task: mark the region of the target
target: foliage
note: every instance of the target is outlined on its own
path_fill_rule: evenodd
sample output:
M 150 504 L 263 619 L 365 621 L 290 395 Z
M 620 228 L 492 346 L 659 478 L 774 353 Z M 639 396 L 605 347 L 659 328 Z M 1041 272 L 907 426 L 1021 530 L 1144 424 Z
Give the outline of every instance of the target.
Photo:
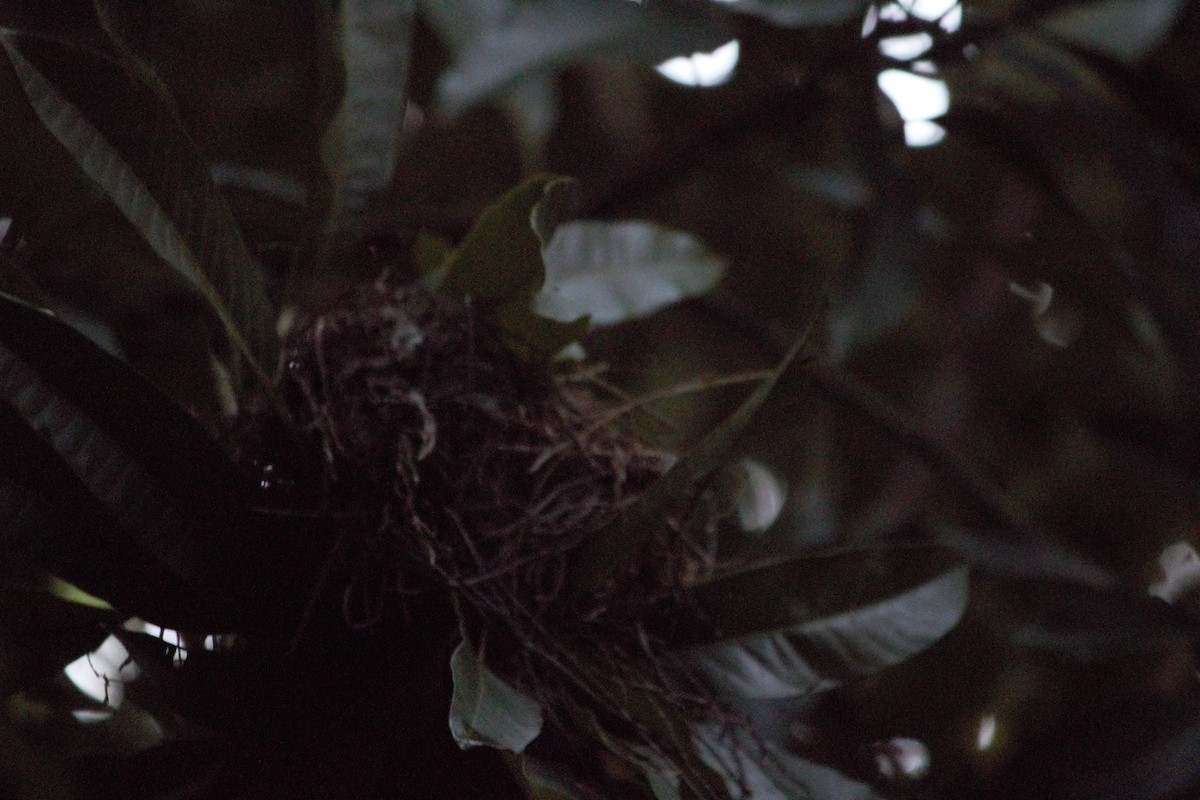
M 0 6 L 0 597 L 0 795 L 20 797 L 506 797 L 555 798 L 1180 797 L 1198 787 L 1194 521 L 1199 509 L 1196 252 L 1200 252 L 1196 3 L 798 0 L 354 0 L 275 3 L 15 0 Z M 736 70 L 683 88 L 653 67 L 737 39 Z M 739 507 L 769 506 L 768 522 L 745 523 Z M 892 86 L 925 88 L 926 112 Z M 916 742 L 917 760 L 901 760 L 897 742 Z

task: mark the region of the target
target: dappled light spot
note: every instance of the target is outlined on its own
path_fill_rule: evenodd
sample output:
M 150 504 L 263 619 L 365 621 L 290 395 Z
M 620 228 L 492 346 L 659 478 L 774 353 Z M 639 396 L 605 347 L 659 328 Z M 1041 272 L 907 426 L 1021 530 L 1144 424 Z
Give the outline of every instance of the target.
M 740 527 L 744 532 L 754 534 L 765 532 L 774 524 L 783 508 L 787 493 L 784 484 L 773 472 L 760 462 L 752 459 L 743 459 L 740 463 L 739 485 L 736 500 L 736 510 Z
M 1152 596 L 1158 597 L 1169 603 L 1175 603 L 1184 595 L 1195 591 L 1200 584 L 1200 555 L 1188 542 L 1180 541 L 1169 545 L 1161 551 L 1158 560 L 1158 578 L 1149 586 L 1148 593 Z
M 982 716 L 977 729 L 976 744 L 976 749 L 981 752 L 985 751 L 991 748 L 995 743 L 997 731 L 997 720 L 994 714 L 989 713 Z
M 881 776 L 891 780 L 919 780 L 928 774 L 931 761 L 930 754 L 927 746 L 919 740 L 907 737 L 895 737 L 885 742 L 876 742 L 873 746 L 876 766 Z
M 740 56 L 740 43 L 735 39 L 709 52 L 701 52 L 673 58 L 659 64 L 656 68 L 659 73 L 670 80 L 685 86 L 698 87 L 712 87 L 727 83 L 732 77 Z

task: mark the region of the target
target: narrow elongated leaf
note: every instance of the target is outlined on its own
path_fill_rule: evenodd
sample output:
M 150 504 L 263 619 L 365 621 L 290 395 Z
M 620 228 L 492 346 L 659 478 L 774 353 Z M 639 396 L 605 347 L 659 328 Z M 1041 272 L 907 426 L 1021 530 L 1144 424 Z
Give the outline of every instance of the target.
M 951 630 L 963 616 L 968 598 L 968 569 L 947 552 L 939 549 L 894 548 L 865 550 L 819 557 L 802 557 L 750 570 L 703 584 L 694 590 L 695 599 L 714 627 L 705 638 L 712 643 L 691 650 L 690 660 L 716 686 L 736 698 L 775 699 L 807 695 L 853 677 L 867 675 L 899 663 L 924 650 Z
M 229 460 L 190 417 L 119 360 L 100 350 L 82 335 L 40 311 L 0 295 L 0 429 L 7 453 L 0 461 L 0 547 L 18 551 L 123 610 L 161 620 L 176 617 L 189 622 L 237 605 L 240 591 L 215 589 L 215 581 L 234 578 L 237 544 L 227 535 L 245 500 L 245 491 Z
M 469 643 L 464 640 L 456 648 L 451 657 L 453 688 L 449 719 L 450 728 L 456 742 L 463 748 L 485 746 L 521 753 L 541 732 L 543 721 L 541 708 L 537 702 L 515 689 L 491 672 L 480 660 Z
M 367 201 L 387 188 L 391 180 L 404 117 L 415 0 L 346 0 L 341 4 L 343 57 L 345 69 L 345 89 L 341 113 L 333 124 L 333 149 L 336 160 L 331 169 L 340 194 L 338 225 L 343 228 L 352 228 Z
M 611 576 L 623 572 L 627 564 L 638 557 L 654 529 L 664 525 L 690 491 L 708 479 L 728 462 L 735 446 L 748 424 L 806 344 L 812 327 L 811 322 L 809 328 L 790 349 L 768 378 L 759 385 L 729 417 L 675 463 L 669 471 L 658 480 L 612 522 L 582 544 L 572 557 L 572 580 L 577 596 L 584 597 L 599 590 Z
M 859 17 L 865 12 L 869 4 L 866 0 L 734 0 L 729 7 L 734 11 L 762 18 L 777 25 L 792 27 L 803 27 L 839 24 Z
M 874 800 L 877 796 L 870 787 L 846 776 L 833 769 L 793 754 L 775 744 L 761 742 L 738 726 L 723 729 L 711 724 L 696 727 L 696 747 L 706 762 L 725 776 L 731 797 L 735 800 L 795 800 L 800 797 L 815 800 Z
M 587 221 L 566 223 L 558 227 L 543 252 L 547 272 L 546 285 L 535 298 L 535 309 L 542 315 L 565 322 L 587 315 L 594 325 L 607 325 L 644 316 L 682 300 L 702 294 L 712 288 L 724 273 L 724 261 L 689 234 L 638 221 L 612 223 Z
M 39 120 L 81 169 L 125 216 L 163 262 L 184 279 L 215 313 L 240 360 L 261 372 L 260 364 L 274 364 L 273 314 L 259 269 L 247 252 L 226 204 L 211 182 L 206 165 L 165 99 L 152 87 L 102 55 L 60 42 L 2 29 L 0 42 L 12 71 L 3 74 L 15 79 Z M 40 164 L 30 163 L 27 168 L 36 176 Z
M 1099 2 L 1081 3 L 1045 17 L 1039 25 L 1042 30 L 1060 39 L 1131 65 L 1136 64 L 1148 56 L 1175 22 L 1187 3 L 1182 0 L 1103 0 Z
M 423 0 L 422 10 L 455 51 L 455 65 L 444 75 L 438 87 L 438 99 L 443 111 L 452 115 L 509 86 L 526 75 L 551 70 L 576 60 L 613 59 L 655 64 L 672 56 L 713 49 L 730 38 L 718 19 L 708 14 L 687 16 L 654 7 L 641 7 L 622 0 L 535 0 L 526 3 L 507 0 Z

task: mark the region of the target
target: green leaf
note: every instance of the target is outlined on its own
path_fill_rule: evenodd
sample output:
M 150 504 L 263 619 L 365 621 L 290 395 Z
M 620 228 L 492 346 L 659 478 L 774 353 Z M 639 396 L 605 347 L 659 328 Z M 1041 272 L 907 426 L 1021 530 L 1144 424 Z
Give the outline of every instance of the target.
M 1148 56 L 1172 27 L 1187 4 L 1184 0 L 1102 0 L 1069 7 L 1043 18 L 1039 25 L 1041 30 L 1063 41 L 1071 43 L 1129 65 L 1136 65 Z
M 968 598 L 968 571 L 955 556 L 940 548 L 892 548 L 868 549 L 822 556 L 804 556 L 752 569 L 705 583 L 693 589 L 693 599 L 712 625 L 705 645 L 690 650 L 689 659 L 714 685 L 734 698 L 771 699 L 803 696 L 849 678 L 870 674 L 901 662 L 929 647 L 953 628 L 963 616 Z
M 341 110 L 326 134 L 327 160 L 340 196 L 336 204 L 336 225 L 343 230 L 354 230 L 368 201 L 380 195 L 390 184 L 400 140 L 407 97 L 406 91 L 416 0 L 345 0 L 341 4 L 341 39 L 345 76 L 345 89 Z
M 616 222 L 568 222 L 558 227 L 543 252 L 547 272 L 546 285 L 535 298 L 535 309 L 544 316 L 566 322 L 588 314 L 593 324 L 607 325 L 644 316 L 677 302 L 705 293 L 717 283 L 725 269 L 724 261 L 689 234 L 638 221 Z
M 483 213 L 458 248 L 448 258 L 441 273 L 431 278 L 433 288 L 441 294 L 452 297 L 467 297 L 482 308 L 494 310 L 511 303 L 529 300 L 545 283 L 545 268 L 542 256 L 543 243 L 534 227 L 534 212 L 545 199 L 566 190 L 570 185 L 569 179 L 540 175 L 511 190 Z
M 0 548 L 22 553 L 51 572 L 122 609 L 175 627 L 224 626 L 243 615 L 247 589 L 253 593 L 260 583 L 248 581 L 249 565 L 237 565 L 239 548 L 253 537 L 244 529 L 236 540 L 230 534 L 248 497 L 232 463 L 197 422 L 122 362 L 99 349 L 82 335 L 43 312 L 0 295 L 0 441 L 4 442 L 5 458 L 0 460 Z
M 411 250 L 411 259 L 417 270 L 419 275 L 423 277 L 432 275 L 442 268 L 452 251 L 450 243 L 443 238 L 422 229 L 417 235 Z
M 520 356 L 536 362 L 546 360 L 583 335 L 589 327 L 586 318 L 565 323 L 539 316 L 533 309 L 533 297 L 545 282 L 545 267 L 542 256 L 545 238 L 551 235 L 568 208 L 572 182 L 564 178 L 541 176 L 532 179 L 512 190 L 485 211 L 457 250 L 444 257 L 440 266 L 430 271 L 429 266 L 437 260 L 440 248 L 436 241 L 419 239 L 414 248 L 426 285 L 438 293 L 451 297 L 465 298 L 490 315 L 499 323 L 508 346 Z
M 541 707 L 537 702 L 512 687 L 486 668 L 467 641 L 463 640 L 456 648 L 451 657 L 453 688 L 449 719 L 450 728 L 456 742 L 463 748 L 485 746 L 521 753 L 541 732 L 543 721 Z
M 613 522 L 598 531 L 580 545 L 572 556 L 570 565 L 574 592 L 577 597 L 585 597 L 600 590 L 611 576 L 624 572 L 627 565 L 641 556 L 644 544 L 651 538 L 652 531 L 666 524 L 688 494 L 728 463 L 736 445 L 754 415 L 771 394 L 782 377 L 806 345 L 816 318 L 814 317 L 805 333 L 796 341 L 773 371 L 742 403 L 732 414 L 675 463 L 668 472 L 652 485 L 633 503 L 625 508 Z
M 690 15 L 668 9 L 641 7 L 622 0 L 535 0 L 528 2 L 469 0 L 423 0 L 421 9 L 453 51 L 455 62 L 438 84 L 438 101 L 442 111 L 452 116 L 529 75 L 544 73 L 575 61 L 606 59 L 655 64 L 673 56 L 714 49 L 731 38 L 718 17 L 700 12 Z
M 273 365 L 277 346 L 273 330 L 274 314 L 266 295 L 262 273 L 247 252 L 227 206 L 210 179 L 202 157 L 188 137 L 168 101 L 139 75 L 98 53 L 61 42 L 2 29 L 0 42 L 12 71 L 4 70 L 4 79 L 15 83 L 40 121 L 75 164 L 124 215 L 161 261 L 173 269 L 212 310 L 237 355 L 233 363 L 248 365 L 261 376 L 263 364 Z M 73 181 L 49 171 L 51 161 L 34 159 L 17 166 L 27 172 L 19 180 L 27 185 L 44 179 Z M 43 203 L 63 202 L 53 191 L 43 196 Z M 38 208 L 33 213 L 49 214 L 53 208 Z M 81 199 L 67 197 L 65 208 Z
M 869 5 L 868 0 L 734 0 L 727 6 L 733 11 L 759 17 L 777 25 L 789 27 L 801 27 L 834 25 L 854 19 L 865 13 Z
M 516 302 L 499 310 L 498 318 L 504 331 L 507 346 L 520 357 L 535 363 L 545 362 L 588 333 L 589 318 L 585 316 L 568 322 L 562 322 L 537 315 L 526 302 Z

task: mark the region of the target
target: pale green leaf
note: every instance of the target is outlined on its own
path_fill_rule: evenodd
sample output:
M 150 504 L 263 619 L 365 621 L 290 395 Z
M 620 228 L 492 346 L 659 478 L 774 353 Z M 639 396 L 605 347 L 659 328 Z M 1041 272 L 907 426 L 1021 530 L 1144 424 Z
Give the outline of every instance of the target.
M 463 641 L 456 648 L 451 657 L 453 689 L 449 718 L 450 728 L 456 742 L 463 748 L 486 746 L 520 753 L 540 734 L 543 722 L 541 707 L 536 701 L 521 693 L 487 669 L 468 642 Z
M 535 298 L 535 309 L 543 315 L 566 323 L 587 314 L 595 325 L 607 325 L 644 316 L 685 299 L 703 294 L 713 287 L 725 271 L 725 263 L 690 234 L 639 221 L 613 222 L 569 222 L 558 227 L 543 252 L 547 272 L 546 285 Z
M 457 249 L 448 257 L 439 274 L 427 276 L 427 283 L 439 293 L 451 297 L 465 297 L 484 308 L 497 309 L 513 302 L 528 302 L 545 281 L 545 268 L 541 253 L 544 242 L 540 238 L 538 229 L 547 230 L 546 223 L 538 221 L 543 200 L 567 189 L 570 180 L 549 176 L 538 176 L 512 189 L 483 213 Z

